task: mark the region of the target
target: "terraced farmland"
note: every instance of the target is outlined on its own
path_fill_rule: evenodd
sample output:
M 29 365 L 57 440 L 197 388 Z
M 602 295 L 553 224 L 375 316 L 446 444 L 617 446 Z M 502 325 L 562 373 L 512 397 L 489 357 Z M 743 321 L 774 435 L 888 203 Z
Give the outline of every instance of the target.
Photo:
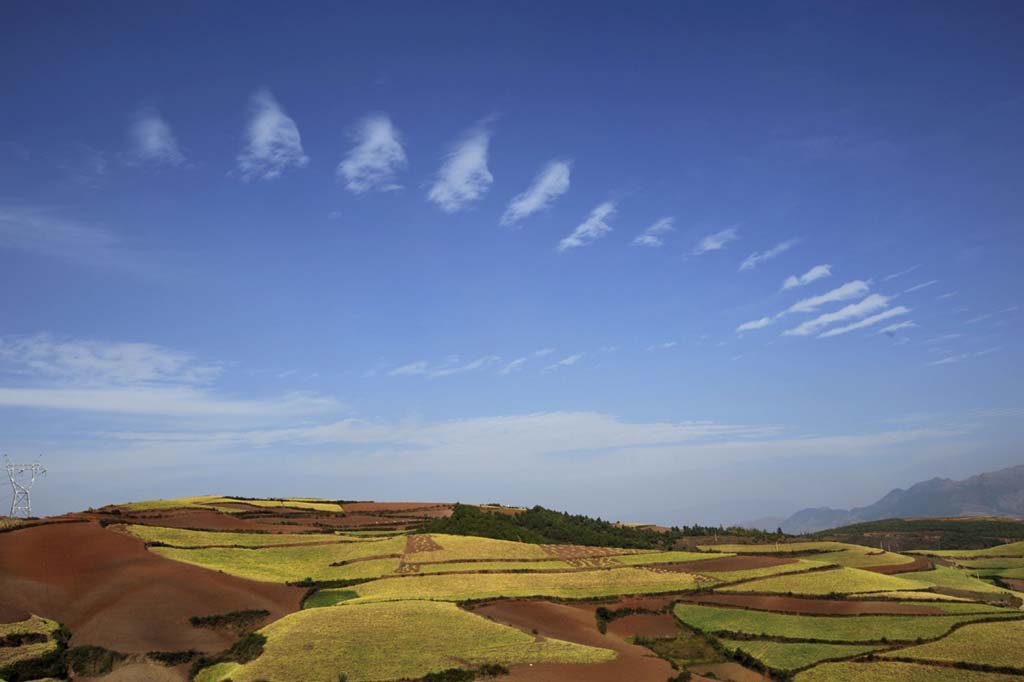
M 982 666 L 1004 667 L 1017 669 L 1024 675 L 1024 660 L 1019 649 L 1024 639 L 1024 620 L 1007 623 L 996 622 L 971 624 L 960 628 L 940 640 L 916 646 L 883 653 L 881 656 L 930 662 L 964 663 Z
M 723 587 L 722 591 L 733 592 L 788 593 L 806 595 L 850 594 L 880 592 L 897 592 L 903 590 L 916 590 L 921 588 L 921 583 L 901 577 L 891 576 L 850 568 L 838 568 L 765 578 L 730 586 Z
M 598 663 L 614 659 L 615 653 L 609 650 L 553 639 L 542 639 L 462 610 L 453 604 L 421 601 L 405 601 L 398 603 L 353 605 L 349 604 L 303 611 L 286 617 L 260 630 L 267 639 L 263 654 L 248 664 L 224 663 L 201 672 L 196 682 L 256 682 L 260 680 L 290 680 L 301 669 L 303 682 L 337 682 L 342 674 L 350 682 L 411 679 L 450 668 L 492 664 L 508 665 L 547 663 Z M 426 633 L 443 633 L 444 647 L 423 646 Z
M 871 662 L 847 662 L 825 663 L 800 673 L 795 678 L 795 682 L 878 682 L 891 680 L 901 682 L 1020 682 L 1020 676 L 1007 674 L 966 670 L 949 667 L 885 661 L 873 661 Z

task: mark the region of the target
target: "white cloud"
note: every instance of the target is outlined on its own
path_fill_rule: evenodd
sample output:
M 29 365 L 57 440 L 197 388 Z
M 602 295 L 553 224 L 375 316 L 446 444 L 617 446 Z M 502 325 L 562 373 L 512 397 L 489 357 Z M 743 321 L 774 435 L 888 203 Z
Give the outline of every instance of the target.
M 173 417 L 259 418 L 263 419 L 296 416 L 340 409 L 339 403 L 332 398 L 303 393 L 290 393 L 270 399 L 240 399 L 213 392 L 208 386 L 223 371 L 220 366 L 199 363 L 189 354 L 146 343 L 105 342 L 90 340 L 57 340 L 47 334 L 28 337 L 5 337 L 0 340 L 0 369 L 24 385 L 0 387 L 0 406 L 11 407 Z
M 534 357 L 541 357 L 549 355 L 555 352 L 556 349 L 551 347 L 546 347 L 538 350 L 534 352 Z
M 866 282 L 859 280 L 854 280 L 821 295 L 804 299 L 795 303 L 788 308 L 784 313 L 810 313 L 815 311 L 823 305 L 861 297 L 868 292 L 870 285 Z
M 612 230 L 611 226 L 605 221 L 615 213 L 616 208 L 614 202 L 605 202 L 594 208 L 584 222 L 577 226 L 571 234 L 560 241 L 557 250 L 562 251 L 573 248 L 584 246 L 604 236 Z
M 678 341 L 667 341 L 662 343 L 648 346 L 645 351 L 665 350 L 673 348 L 678 345 Z
M 633 245 L 655 247 L 655 248 L 663 246 L 663 242 L 662 235 L 674 230 L 673 224 L 675 219 L 671 217 L 663 217 L 651 225 L 642 233 L 633 240 Z
M 989 319 L 998 315 L 1002 315 L 1019 310 L 1018 306 L 1012 306 L 1005 309 L 1000 310 L 993 313 L 988 313 L 979 315 L 965 321 L 965 324 L 974 324 Z
M 425 374 L 428 368 L 428 363 L 424 361 L 416 361 L 393 369 L 388 372 L 388 376 L 405 376 Z
M 790 276 L 784 281 L 782 289 L 786 290 L 806 285 L 823 278 L 831 275 L 831 266 L 827 264 L 815 266 L 799 277 L 795 276 Z
M 538 175 L 531 186 L 522 193 L 513 198 L 501 219 L 501 225 L 510 226 L 523 219 L 550 206 L 556 198 L 568 191 L 570 184 L 570 163 L 566 161 L 551 161 Z
M 519 371 L 527 362 L 529 358 L 523 357 L 519 357 L 509 362 L 498 371 L 498 374 L 503 375 L 507 375 L 515 371 Z
M 737 327 L 736 332 L 740 333 L 764 328 L 772 324 L 774 319 L 766 316 L 759 319 L 747 322 L 742 324 Z
M 885 327 L 878 331 L 878 334 L 892 334 L 898 331 L 918 327 L 913 321 L 904 321 L 902 322 L 896 323 Z
M 910 287 L 903 292 L 905 293 L 909 293 L 917 291 L 931 286 L 938 283 L 940 280 L 933 280 Z
M 742 271 L 753 269 L 762 263 L 775 258 L 789 250 L 800 241 L 796 239 L 792 239 L 780 243 L 768 250 L 763 252 L 755 252 L 749 255 L 739 266 L 739 270 Z
M 428 375 L 431 378 L 438 378 L 481 369 L 500 361 L 500 357 L 492 355 L 487 355 L 467 363 L 463 364 L 448 365 L 436 368 L 430 371 Z
M 840 335 L 870 326 L 891 318 L 907 314 L 912 311 L 904 306 L 899 306 L 887 310 L 854 323 L 845 326 L 834 328 L 818 336 L 824 338 Z
M 247 141 L 246 147 L 237 159 L 237 168 L 243 180 L 248 181 L 256 179 L 269 180 L 277 178 L 290 168 L 302 168 L 308 164 L 309 159 L 304 152 L 299 131 L 293 119 L 286 114 L 269 90 L 263 88 L 251 96 L 251 117 L 246 131 Z
M 878 294 L 872 294 L 861 301 L 849 305 L 837 311 L 825 314 L 801 324 L 794 328 L 785 331 L 784 335 L 806 336 L 817 333 L 821 329 L 837 322 L 863 317 L 888 306 L 888 297 Z
M 949 356 L 938 360 L 926 363 L 930 365 L 941 365 L 957 363 L 970 359 L 987 355 L 1002 350 L 1002 347 L 992 347 L 980 351 Z
M 924 266 L 921 264 L 916 264 L 902 271 L 890 274 L 883 278 L 883 281 L 889 281 L 896 278 L 904 276 L 908 274 L 917 270 Z
M 486 128 L 478 127 L 469 131 L 447 156 L 428 194 L 428 199 L 447 213 L 456 213 L 481 198 L 487 191 L 493 182 L 493 176 L 488 168 L 489 143 L 491 134 Z
M 121 247 L 120 241 L 112 232 L 59 217 L 54 211 L 40 207 L 8 206 L 0 205 L 0 247 L 57 258 L 93 266 L 106 267 L 131 266 L 137 259 Z
M 945 300 L 951 298 L 955 296 L 960 292 L 957 291 L 947 292 L 936 296 L 936 300 Z
M 368 117 L 360 125 L 353 137 L 356 144 L 339 164 L 337 170 L 338 177 L 345 182 L 347 189 L 357 194 L 363 193 L 371 190 L 388 191 L 402 188 L 396 179 L 397 172 L 406 166 L 407 158 L 400 136 L 388 116 L 380 114 Z
M 185 158 L 169 125 L 156 111 L 147 111 L 140 114 L 132 125 L 131 134 L 133 145 L 132 155 L 136 160 L 162 165 L 177 166 L 185 163 Z
M 583 358 L 585 354 L 576 354 L 570 355 L 546 367 L 542 370 L 546 372 L 554 371 L 562 367 L 566 367 L 574 365 Z
M 704 237 L 698 243 L 691 251 L 691 255 L 698 256 L 711 251 L 715 251 L 723 249 L 729 243 L 737 239 L 739 234 L 735 228 L 729 228 Z

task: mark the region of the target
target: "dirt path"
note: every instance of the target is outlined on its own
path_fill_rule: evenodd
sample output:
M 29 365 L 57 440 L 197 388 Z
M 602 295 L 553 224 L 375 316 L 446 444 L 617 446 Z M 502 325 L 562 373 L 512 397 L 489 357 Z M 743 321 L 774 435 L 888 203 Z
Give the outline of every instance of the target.
M 499 622 L 517 627 L 527 632 L 535 631 L 540 636 L 565 640 L 614 650 L 618 654 L 615 661 L 597 664 L 542 664 L 512 667 L 510 676 L 502 677 L 503 682 L 664 682 L 675 673 L 667 662 L 656 657 L 648 649 L 627 643 L 623 638 L 614 634 L 602 635 L 597 629 L 593 607 L 557 604 L 543 601 L 501 601 L 477 608 L 475 612 Z
M 251 581 L 163 558 L 147 551 L 140 540 L 107 530 L 92 522 L 37 527 L 0 534 L 0 592 L 11 609 L 30 612 L 63 622 L 73 631 L 72 645 L 92 644 L 127 653 L 194 649 L 208 652 L 217 651 L 231 644 L 236 637 L 232 633 L 192 627 L 188 621 L 190 616 L 215 614 L 248 609 L 266 609 L 273 620 L 298 609 L 304 590 L 283 585 Z

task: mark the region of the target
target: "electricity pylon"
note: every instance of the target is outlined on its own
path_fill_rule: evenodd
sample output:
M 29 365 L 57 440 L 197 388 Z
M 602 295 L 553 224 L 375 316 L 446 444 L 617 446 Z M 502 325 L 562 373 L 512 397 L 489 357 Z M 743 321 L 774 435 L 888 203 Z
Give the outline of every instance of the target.
M 46 474 L 46 469 L 38 462 L 31 464 L 15 464 L 10 462 L 9 458 L 5 455 L 5 468 L 11 483 L 13 493 L 10 516 L 15 517 L 31 517 L 31 501 L 30 496 L 31 490 L 37 478 Z

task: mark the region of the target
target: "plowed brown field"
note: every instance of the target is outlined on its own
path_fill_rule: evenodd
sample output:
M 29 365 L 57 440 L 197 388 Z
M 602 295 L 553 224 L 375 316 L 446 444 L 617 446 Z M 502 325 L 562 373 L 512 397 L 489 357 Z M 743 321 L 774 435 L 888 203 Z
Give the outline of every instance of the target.
M 73 631 L 72 645 L 92 644 L 127 653 L 194 649 L 209 652 L 221 650 L 235 641 L 234 633 L 191 627 L 188 617 L 251 609 L 266 609 L 273 620 L 298 609 L 304 590 L 282 585 L 250 581 L 163 558 L 147 551 L 140 540 L 102 528 L 96 523 L 67 523 L 26 529 L 0 534 L 0 593 L 10 609 L 34 613 L 62 622 Z

